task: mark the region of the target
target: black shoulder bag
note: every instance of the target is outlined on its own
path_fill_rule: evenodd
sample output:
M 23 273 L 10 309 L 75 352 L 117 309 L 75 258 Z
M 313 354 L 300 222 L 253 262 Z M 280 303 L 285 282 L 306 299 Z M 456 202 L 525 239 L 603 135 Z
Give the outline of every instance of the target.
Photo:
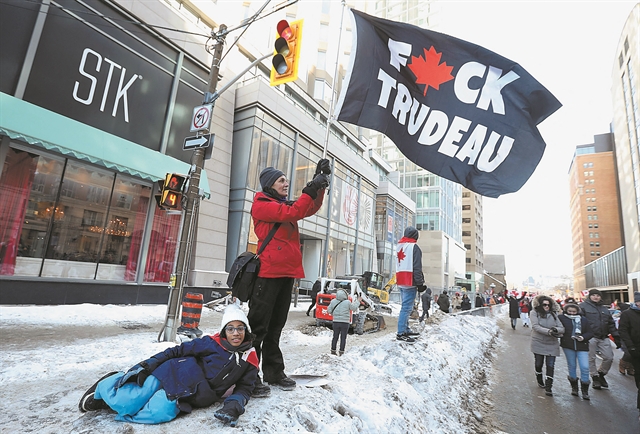
M 278 222 L 272 228 L 257 253 L 247 251 L 238 256 L 231 267 L 227 281 L 227 285 L 232 291 L 232 296 L 243 302 L 248 301 L 251 297 L 256 279 L 257 279 L 260 267 L 260 262 L 259 257 L 273 237 L 282 223 Z

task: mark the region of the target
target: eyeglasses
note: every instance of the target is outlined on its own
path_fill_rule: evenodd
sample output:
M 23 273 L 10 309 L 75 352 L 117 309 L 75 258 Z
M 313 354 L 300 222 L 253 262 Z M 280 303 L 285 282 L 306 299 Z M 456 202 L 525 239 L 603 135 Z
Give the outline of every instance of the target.
M 226 325 L 225 330 L 227 334 L 232 334 L 235 332 L 244 333 L 246 329 L 246 327 L 244 326 L 240 326 L 236 327 L 232 326 L 227 326 Z
M 551 305 L 548 303 L 543 303 L 542 306 L 545 307 L 545 306 L 548 307 Z

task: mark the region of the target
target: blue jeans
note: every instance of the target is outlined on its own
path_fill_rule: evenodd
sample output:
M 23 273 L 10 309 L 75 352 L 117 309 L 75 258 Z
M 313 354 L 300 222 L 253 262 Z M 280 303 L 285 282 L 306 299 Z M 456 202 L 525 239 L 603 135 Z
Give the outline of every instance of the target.
M 589 382 L 590 378 L 589 371 L 589 351 L 577 351 L 572 349 L 564 348 L 563 349 L 566 358 L 568 367 L 569 375 L 572 378 L 577 378 L 577 363 L 580 368 L 580 380 L 583 382 Z
M 406 333 L 409 329 L 408 323 L 409 317 L 412 311 L 417 292 L 417 287 L 413 286 L 411 287 L 399 287 L 401 296 L 401 309 L 399 314 L 398 323 L 398 334 L 402 334 Z

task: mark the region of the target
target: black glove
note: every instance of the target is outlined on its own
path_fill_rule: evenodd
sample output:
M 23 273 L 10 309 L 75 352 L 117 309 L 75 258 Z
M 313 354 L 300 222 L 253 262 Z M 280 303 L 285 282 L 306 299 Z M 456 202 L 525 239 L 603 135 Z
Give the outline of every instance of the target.
M 240 402 L 234 399 L 232 399 L 225 402 L 222 408 L 221 408 L 214 413 L 214 417 L 220 420 L 224 423 L 229 423 L 230 427 L 235 427 L 238 419 L 240 415 L 244 413 L 244 409 Z
M 613 337 L 614 341 L 615 345 L 616 345 L 616 349 L 620 349 L 621 347 L 621 338 L 619 336 L 615 336 Z
M 418 285 L 417 288 L 418 292 L 421 293 L 425 291 L 427 287 L 423 284 L 424 285 Z
M 322 173 L 328 175 L 332 174 L 331 173 L 331 164 L 329 160 L 327 159 L 320 159 L 317 164 L 315 175 Z
M 140 386 L 142 386 L 147 378 L 151 373 L 148 369 L 147 365 L 143 361 L 130 369 L 120 378 L 115 386 L 116 389 L 120 387 L 129 382 L 136 382 Z
M 319 190 L 325 188 L 329 185 L 328 178 L 325 174 L 319 174 L 314 177 L 314 179 L 308 183 L 302 190 L 302 192 L 308 194 L 311 198 L 315 200 L 317 196 Z

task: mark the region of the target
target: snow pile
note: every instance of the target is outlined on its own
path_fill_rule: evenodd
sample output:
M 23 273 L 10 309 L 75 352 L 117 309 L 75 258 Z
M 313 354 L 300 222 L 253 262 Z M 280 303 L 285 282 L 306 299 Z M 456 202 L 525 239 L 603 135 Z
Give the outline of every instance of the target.
M 215 431 L 232 433 L 245 432 L 278 433 L 301 432 L 334 433 L 493 433 L 489 425 L 476 421 L 486 408 L 487 378 L 491 365 L 490 356 L 498 331 L 495 319 L 471 316 L 450 316 L 437 311 L 421 329 L 421 335 L 414 345 L 395 340 L 395 327 L 376 333 L 348 337 L 346 353 L 341 357 L 328 355 L 332 333 L 328 329 L 309 326 L 310 319 L 304 316 L 305 327 L 285 328 L 281 339 L 289 374 L 324 375 L 325 385 L 318 387 L 299 386 L 292 392 L 272 388 L 271 397 L 250 401 L 236 429 L 225 427 L 212 416 L 218 406 L 196 410 L 167 424 L 148 426 L 116 422 L 108 411 L 83 414 L 77 411 L 77 401 L 85 390 L 105 372 L 124 369 L 174 344 L 157 341 L 158 326 L 164 319 L 166 306 L 80 306 L 18 307 L 0 307 L 0 323 L 3 351 L 0 355 L 0 412 L 6 416 L 0 423 L 1 432 L 76 433 L 154 433 Z M 219 328 L 220 314 L 204 310 L 202 319 L 207 333 Z M 137 324 L 141 327 L 127 327 L 122 324 Z

